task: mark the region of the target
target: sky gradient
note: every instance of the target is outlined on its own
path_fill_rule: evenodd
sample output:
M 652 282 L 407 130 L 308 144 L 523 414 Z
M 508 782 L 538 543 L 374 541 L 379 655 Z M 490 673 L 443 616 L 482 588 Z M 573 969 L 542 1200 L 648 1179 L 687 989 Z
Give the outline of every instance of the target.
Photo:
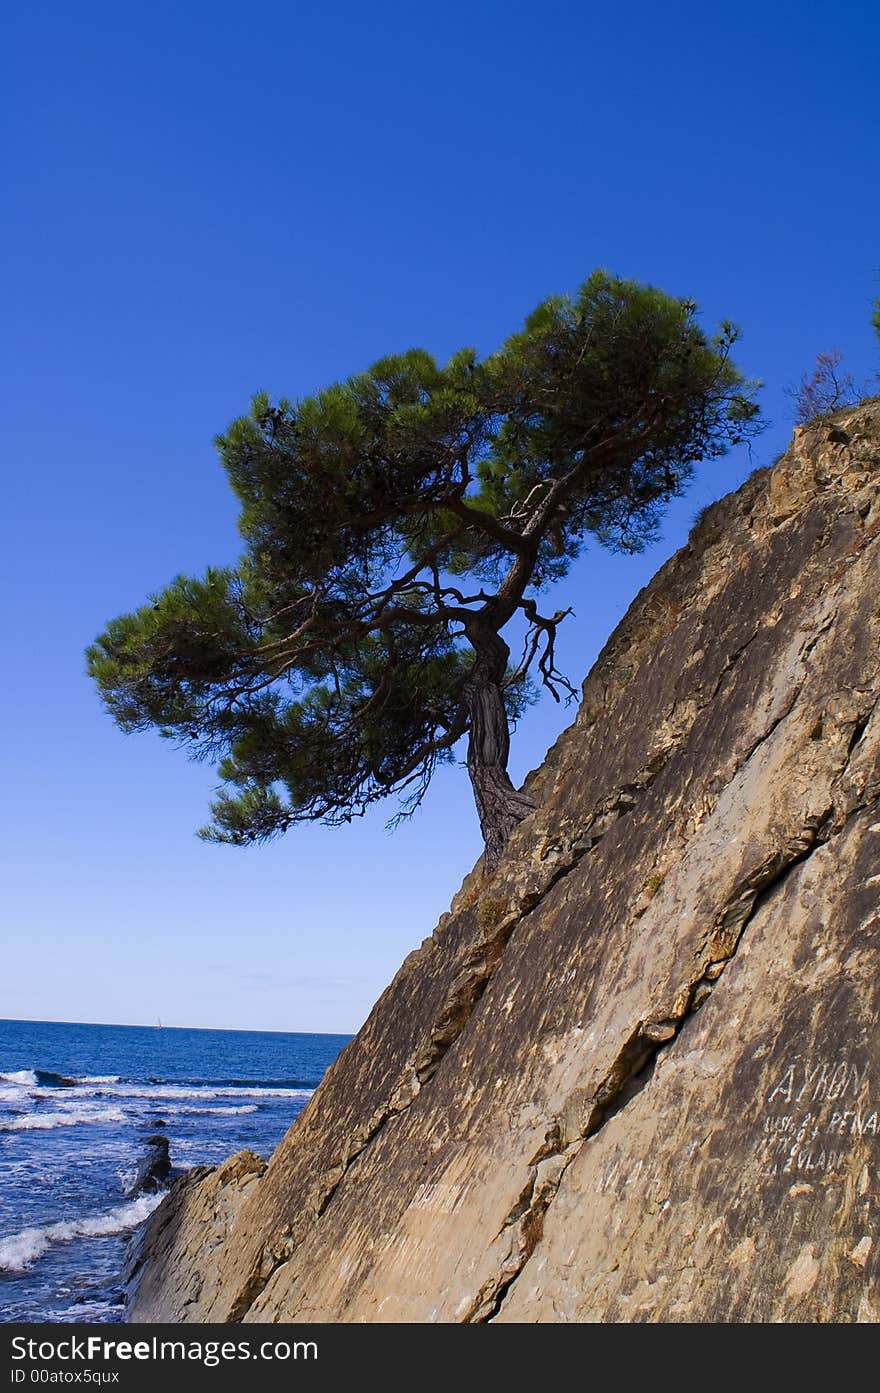
M 880 289 L 880 122 L 876 89 L 880 11 L 873 3 L 607 4 L 448 3 L 440 7 L 382 3 L 31 3 L 6 12 L 3 50 L 4 488 L 2 567 L 5 643 L 1 1017 L 338 1032 L 356 1029 L 406 953 L 430 932 L 481 847 L 466 772 L 442 769 L 417 817 L 389 835 L 392 802 L 346 828 L 298 827 L 274 845 L 243 851 L 197 841 L 215 777 L 157 738 L 119 734 L 85 678 L 83 650 L 111 617 L 134 607 L 176 575 L 236 559 L 236 507 L 211 443 L 257 389 L 296 398 L 415 344 L 443 357 L 465 344 L 490 353 L 547 294 L 575 290 L 596 265 L 697 300 L 707 329 L 726 316 L 742 326 L 738 365 L 767 384 L 761 399 L 772 426 L 754 447 L 705 468 L 669 516 L 662 543 L 635 560 L 588 551 L 557 598 L 576 610 L 559 635 L 560 662 L 577 685 L 636 591 L 685 538 L 695 512 L 784 449 L 793 423 L 786 391 L 831 347 L 861 382 L 880 367 L 869 314 Z M 517 782 L 575 714 L 543 699 L 515 735 L 511 771 Z

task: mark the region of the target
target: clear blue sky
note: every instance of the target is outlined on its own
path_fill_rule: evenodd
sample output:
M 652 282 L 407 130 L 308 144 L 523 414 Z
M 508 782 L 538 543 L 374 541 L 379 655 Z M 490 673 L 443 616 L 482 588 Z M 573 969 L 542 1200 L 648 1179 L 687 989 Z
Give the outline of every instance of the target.
M 407 951 L 428 934 L 481 847 L 465 772 L 444 772 L 413 822 L 388 835 L 390 805 L 346 829 L 298 828 L 276 845 L 243 851 L 196 841 L 214 777 L 156 738 L 119 734 L 84 677 L 83 650 L 111 616 L 131 608 L 175 575 L 236 557 L 235 508 L 210 442 L 258 389 L 297 397 L 416 343 L 442 356 L 466 343 L 490 352 L 546 294 L 574 289 L 597 264 L 698 301 L 708 327 L 725 315 L 743 326 L 740 365 L 765 380 L 764 405 L 774 424 L 754 451 L 708 467 L 669 519 L 663 544 L 636 561 L 587 554 L 565 592 L 577 613 L 560 639 L 565 668 L 578 683 L 631 597 L 685 536 L 694 512 L 782 449 L 791 425 L 784 389 L 811 367 L 818 351 L 838 346 L 859 379 L 880 367 L 869 307 L 880 291 L 879 10 L 875 1 L 695 3 L 443 3 L 159 3 L 27 2 L 5 8 L 0 80 L 3 106 L 3 635 L 2 964 L 0 1016 L 318 1031 L 355 1030 Z M 519 779 L 573 715 L 543 702 L 517 733 L 512 772 Z

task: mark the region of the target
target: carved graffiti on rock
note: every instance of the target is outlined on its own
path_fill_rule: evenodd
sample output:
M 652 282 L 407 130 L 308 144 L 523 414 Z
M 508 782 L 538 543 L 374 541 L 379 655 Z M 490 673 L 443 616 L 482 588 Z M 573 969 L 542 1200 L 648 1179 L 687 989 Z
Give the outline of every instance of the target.
M 813 1172 L 831 1174 L 843 1172 L 856 1143 L 876 1138 L 880 1129 L 880 1114 L 870 1100 L 870 1083 L 866 1069 L 857 1061 L 846 1059 L 815 1061 L 810 1059 L 785 1064 L 765 1095 L 768 1108 L 756 1146 L 757 1160 L 764 1176 L 802 1174 Z

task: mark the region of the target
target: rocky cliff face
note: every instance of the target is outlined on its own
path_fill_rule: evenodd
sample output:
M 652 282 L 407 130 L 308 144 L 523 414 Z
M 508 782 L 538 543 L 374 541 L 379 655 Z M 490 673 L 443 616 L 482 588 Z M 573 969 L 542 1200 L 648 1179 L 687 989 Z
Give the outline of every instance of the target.
M 528 783 L 539 809 L 521 826 L 491 881 L 472 873 L 432 936 L 411 955 L 266 1166 L 248 1153 L 181 1179 L 152 1219 L 137 1264 L 134 1321 L 879 1321 L 880 1166 L 880 399 L 798 432 L 788 453 L 708 512 L 687 544 L 638 597 L 587 679 L 578 717 Z

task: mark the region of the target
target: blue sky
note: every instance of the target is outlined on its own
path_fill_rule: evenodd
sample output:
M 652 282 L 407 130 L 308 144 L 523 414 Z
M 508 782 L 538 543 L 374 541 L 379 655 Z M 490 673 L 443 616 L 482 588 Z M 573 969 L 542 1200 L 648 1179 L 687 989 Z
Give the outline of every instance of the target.
M 880 123 L 876 89 L 880 10 L 872 3 L 568 3 L 223 3 L 32 3 L 6 8 L 0 89 L 3 108 L 3 438 L 4 757 L 1 1017 L 343 1032 L 357 1027 L 407 951 L 428 934 L 481 847 L 465 771 L 442 771 L 417 818 L 389 836 L 390 805 L 345 829 L 297 828 L 276 845 L 244 851 L 197 842 L 214 777 L 156 738 L 121 736 L 84 678 L 83 650 L 110 617 L 133 607 L 175 575 L 236 558 L 235 508 L 210 442 L 258 389 L 295 398 L 413 344 L 443 356 L 466 343 L 490 352 L 546 294 L 574 289 L 597 264 L 697 300 L 708 328 L 724 315 L 741 324 L 740 366 L 763 379 L 771 428 L 754 449 L 707 467 L 668 519 L 663 543 L 636 560 L 586 554 L 563 593 L 577 613 L 560 636 L 560 658 L 578 683 L 635 592 L 685 537 L 695 511 L 783 449 L 792 424 L 785 390 L 834 346 L 859 380 L 880 369 L 869 306 L 880 293 Z M 545 702 L 529 714 L 516 735 L 511 770 L 518 780 L 574 715 Z

